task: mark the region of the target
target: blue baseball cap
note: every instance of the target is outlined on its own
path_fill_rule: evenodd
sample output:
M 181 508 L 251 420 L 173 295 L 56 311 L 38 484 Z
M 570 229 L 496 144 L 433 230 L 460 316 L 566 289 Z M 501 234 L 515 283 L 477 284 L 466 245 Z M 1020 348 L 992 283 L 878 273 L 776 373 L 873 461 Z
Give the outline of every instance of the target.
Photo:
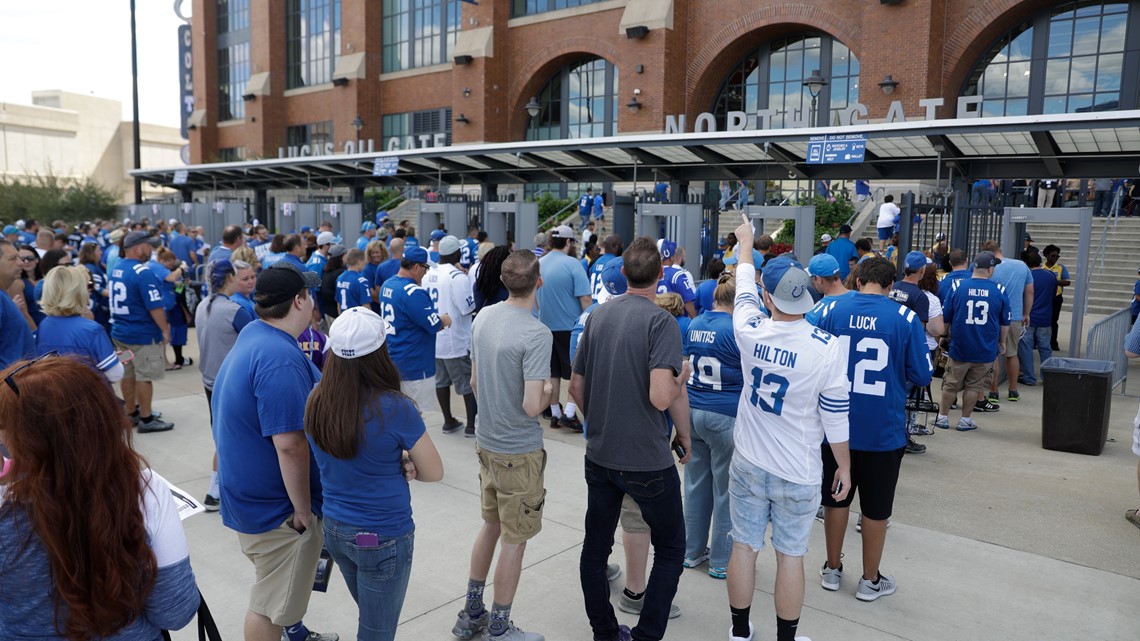
M 312 231 L 312 228 L 309 226 L 303 226 L 301 229 L 301 233 L 308 233 Z
M 811 276 L 818 277 L 830 277 L 841 273 L 838 262 L 834 257 L 828 254 L 820 254 L 812 257 L 809 263 L 808 271 Z
M 413 247 L 405 247 L 403 255 L 403 259 L 414 263 L 427 264 L 429 263 L 429 256 L 427 250 L 417 245 Z
M 659 244 L 659 249 L 662 259 L 669 259 L 676 255 L 677 247 L 677 243 L 667 239 L 662 239 Z
M 7 236 L 8 235 L 18 234 L 19 230 L 16 226 L 12 225 L 8 225 L 3 228 L 3 235 Z
M 376 224 L 370 221 L 365 221 L 362 226 L 361 229 L 362 232 L 371 230 L 376 228 Z
M 389 217 L 386 211 L 380 209 L 375 215 L 376 223 L 382 225 L 389 221 Z
M 437 229 L 431 232 L 430 237 L 431 241 L 437 241 L 442 239 L 447 235 L 447 231 Z
M 930 261 L 922 251 L 911 251 L 906 255 L 904 264 L 906 270 L 914 271 L 918 271 L 925 268 L 925 267 Z
M 603 285 L 608 293 L 615 296 L 624 294 L 628 288 L 628 282 L 622 270 L 624 263 L 624 259 L 619 257 L 607 263 L 601 274 L 601 280 Z
M 754 266 L 758 269 L 763 267 L 765 263 L 765 260 L 762 254 L 757 250 L 753 249 L 752 252 Z M 724 263 L 727 267 L 738 263 L 737 253 L 730 257 L 724 259 Z
M 800 264 L 789 257 L 782 255 L 773 259 L 766 265 L 762 275 L 762 284 L 777 308 L 785 314 L 797 315 L 805 314 L 813 308 L 815 303 L 811 293 L 812 288 L 810 277 Z

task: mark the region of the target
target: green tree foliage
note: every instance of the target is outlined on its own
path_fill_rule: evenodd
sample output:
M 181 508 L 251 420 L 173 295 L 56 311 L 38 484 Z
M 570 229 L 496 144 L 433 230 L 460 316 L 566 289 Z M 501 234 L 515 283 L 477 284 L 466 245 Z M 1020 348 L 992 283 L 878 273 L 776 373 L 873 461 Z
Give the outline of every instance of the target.
M 400 190 L 396 189 L 370 189 L 365 192 L 364 205 L 365 214 L 374 213 L 383 206 L 385 210 L 393 210 L 405 200 Z
M 567 207 L 571 204 L 571 200 L 556 197 L 547 191 L 535 200 L 538 204 L 540 225 L 544 231 L 554 226 L 563 218 L 569 214 Z M 557 214 L 559 214 L 559 221 L 550 219 Z
M 809 201 L 805 198 L 799 205 L 814 205 L 816 209 L 815 226 L 813 241 L 813 246 L 818 246 L 820 237 L 826 233 L 836 238 L 840 226 L 847 222 L 855 212 L 854 205 L 848 200 L 840 198 L 830 199 L 820 196 L 816 196 Z M 795 236 L 795 220 L 788 220 L 774 239 L 776 242 L 793 244 Z
M 118 195 L 100 185 L 88 177 L 80 179 L 62 178 L 49 173 L 45 175 L 35 175 L 24 179 L 0 177 L 0 219 L 6 222 L 12 222 L 18 219 L 32 218 L 43 221 L 62 220 L 73 223 L 114 217 Z

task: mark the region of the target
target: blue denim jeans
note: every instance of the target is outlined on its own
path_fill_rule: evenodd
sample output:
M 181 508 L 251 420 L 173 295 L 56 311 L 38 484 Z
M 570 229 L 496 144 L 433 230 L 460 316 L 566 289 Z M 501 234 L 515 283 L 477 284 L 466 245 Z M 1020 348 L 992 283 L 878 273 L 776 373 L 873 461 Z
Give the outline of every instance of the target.
M 324 522 L 325 545 L 343 575 L 349 590 L 359 609 L 357 641 L 390 641 L 394 639 L 410 576 L 414 544 L 414 532 L 394 537 L 379 537 L 379 546 L 363 548 L 356 546 L 356 535 L 361 532 L 374 531 L 326 518 Z
M 733 433 L 734 417 L 698 409 L 691 409 L 691 460 L 684 470 L 684 503 L 686 534 L 686 558 L 694 558 L 703 553 L 706 546 L 710 548 L 710 567 L 726 568 L 731 552 L 732 543 L 729 535 L 731 524 L 728 494 L 729 468 L 734 450 Z M 710 521 L 712 526 L 712 535 L 710 540 Z
M 1039 351 L 1042 364 L 1052 356 L 1051 342 L 1051 326 L 1039 327 L 1030 326 L 1025 331 L 1018 344 L 1018 355 L 1020 362 L 1020 375 L 1028 385 L 1035 385 L 1038 381 L 1034 359 L 1034 350 Z
M 588 499 L 585 521 L 585 534 L 580 561 L 580 576 L 586 612 L 596 641 L 610 641 L 618 639 L 618 623 L 611 604 L 609 583 L 606 577 L 607 563 L 612 550 L 623 498 L 627 494 L 635 500 L 651 532 L 654 557 L 638 624 L 632 630 L 632 638 L 638 641 L 658 641 L 664 637 L 669 613 L 683 567 L 685 536 L 679 474 L 674 465 L 663 470 L 646 472 L 628 472 L 615 470 L 595 464 L 586 458 L 585 465 Z

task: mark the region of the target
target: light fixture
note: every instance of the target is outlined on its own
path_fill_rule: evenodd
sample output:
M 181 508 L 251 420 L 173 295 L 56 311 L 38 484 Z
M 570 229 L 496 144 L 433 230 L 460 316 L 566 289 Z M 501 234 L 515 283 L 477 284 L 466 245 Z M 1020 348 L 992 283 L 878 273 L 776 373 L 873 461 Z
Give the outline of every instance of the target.
M 650 29 L 646 26 L 634 26 L 626 28 L 626 34 L 628 39 L 641 39 L 648 35 Z
M 803 81 L 803 86 L 807 87 L 809 92 L 813 99 L 817 98 L 822 88 L 828 84 L 828 81 L 820 75 L 820 71 L 816 69 L 812 71 L 811 76 Z
M 242 99 L 247 102 L 256 100 L 256 94 L 252 93 L 242 94 Z
M 537 117 L 541 110 L 541 106 L 538 102 L 536 97 L 532 97 L 529 102 L 525 105 L 525 109 L 531 118 Z
M 470 119 L 466 118 L 465 114 L 461 113 L 456 119 L 456 123 L 468 124 L 470 123 Z
M 464 97 L 469 97 L 471 93 L 471 89 L 466 87 L 463 89 L 463 93 Z
M 642 108 L 643 104 L 639 102 L 636 94 L 626 106 L 632 111 L 637 112 Z
M 358 140 L 361 129 L 365 126 L 365 123 L 361 117 L 357 115 L 350 124 L 355 130 L 357 134 Z
M 891 95 L 899 84 L 899 81 L 894 81 L 892 75 L 887 74 L 882 82 L 878 83 L 884 94 Z
M 332 82 L 333 86 L 340 87 L 347 86 L 349 83 L 349 78 L 344 77 L 333 78 Z
M 457 65 L 468 65 L 472 63 L 474 59 L 472 55 L 458 55 L 454 57 L 454 63 Z

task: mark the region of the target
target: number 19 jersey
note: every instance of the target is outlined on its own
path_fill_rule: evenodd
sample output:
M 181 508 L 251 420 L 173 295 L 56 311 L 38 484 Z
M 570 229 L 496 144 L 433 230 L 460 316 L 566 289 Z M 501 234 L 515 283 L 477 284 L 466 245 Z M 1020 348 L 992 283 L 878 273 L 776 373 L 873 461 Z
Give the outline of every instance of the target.
M 905 407 L 908 382 L 922 387 L 931 384 L 932 367 L 923 329 L 915 312 L 884 296 L 858 293 L 853 296 L 836 301 L 824 309 L 818 326 L 838 337 L 847 355 L 846 374 L 850 381 L 850 449 L 864 451 L 892 451 L 906 446 Z
M 723 415 L 735 417 L 743 383 L 739 351 L 735 339 L 731 315 L 725 312 L 709 311 L 692 320 L 687 332 L 682 336 L 685 356 L 690 356 L 692 369 L 688 384 L 689 407 Z

